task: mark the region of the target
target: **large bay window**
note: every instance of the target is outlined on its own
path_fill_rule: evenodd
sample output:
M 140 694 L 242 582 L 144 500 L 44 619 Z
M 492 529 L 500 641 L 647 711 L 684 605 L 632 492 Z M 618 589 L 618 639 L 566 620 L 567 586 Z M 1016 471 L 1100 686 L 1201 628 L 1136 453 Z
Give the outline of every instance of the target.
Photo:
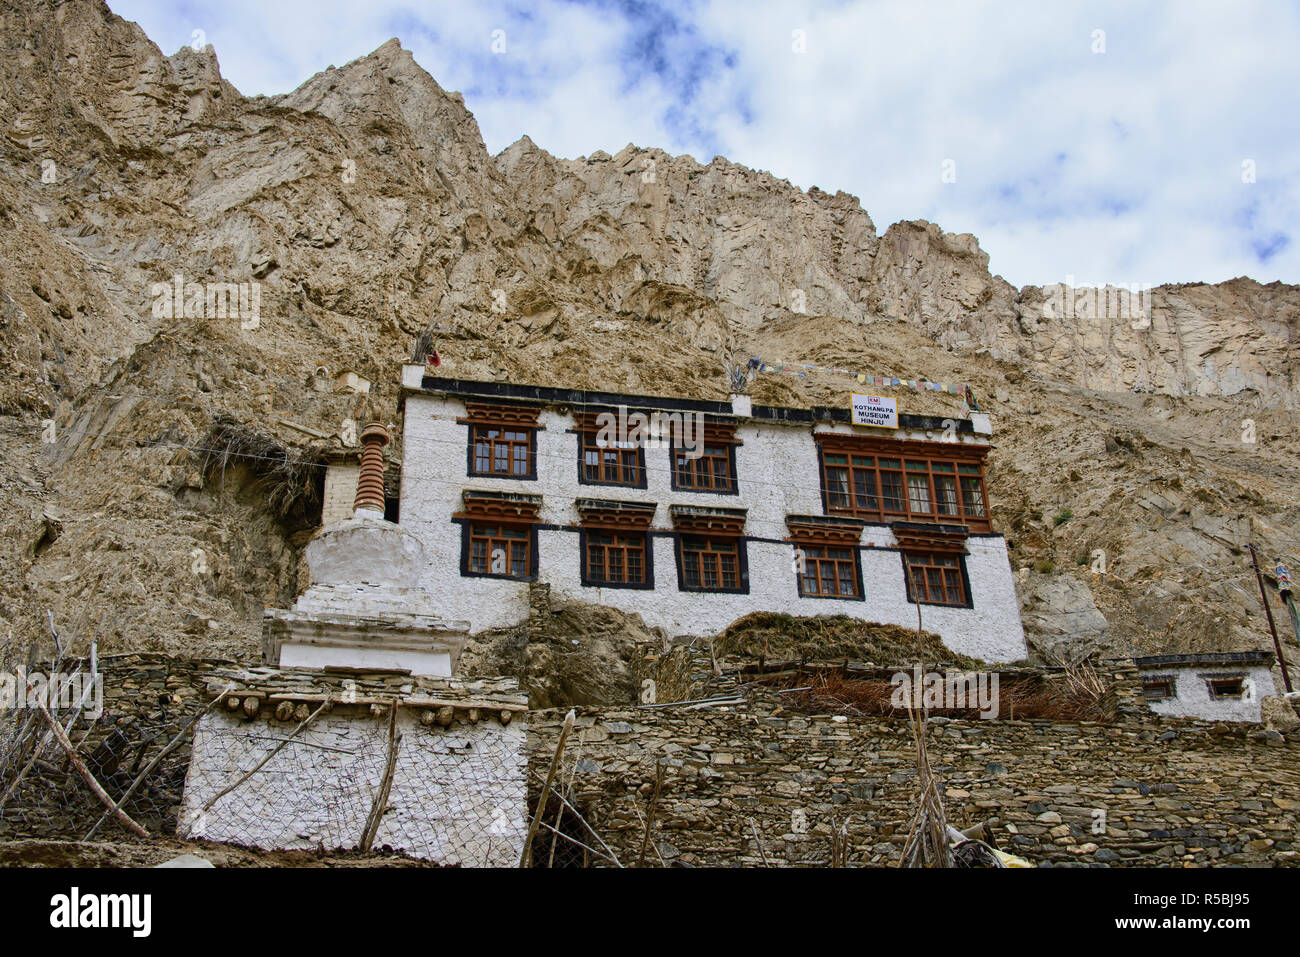
M 828 514 L 845 514 L 870 522 L 915 521 L 955 522 L 965 525 L 973 531 L 990 531 L 983 461 L 987 446 L 893 440 L 825 433 L 817 435 L 821 448 L 823 490 Z

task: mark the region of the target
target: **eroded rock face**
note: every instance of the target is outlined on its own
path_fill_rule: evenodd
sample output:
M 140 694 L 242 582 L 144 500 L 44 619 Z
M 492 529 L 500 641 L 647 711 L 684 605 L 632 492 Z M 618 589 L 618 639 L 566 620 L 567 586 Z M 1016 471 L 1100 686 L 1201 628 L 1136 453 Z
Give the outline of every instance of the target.
M 990 476 L 996 526 L 1009 536 L 1014 566 L 1052 568 L 1025 598 L 1028 628 L 1047 645 L 1098 630 L 1083 591 L 1106 623 L 1098 641 L 1110 651 L 1237 650 L 1267 640 L 1243 543 L 1280 555 L 1300 537 L 1292 499 L 1300 478 L 1295 422 L 1300 289 L 1251 281 L 1160 287 L 1150 293 L 1150 322 L 1087 308 L 1048 285 L 1017 290 L 992 273 L 977 240 L 919 220 L 878 229 L 854 197 L 790 184 L 718 157 L 706 164 L 633 145 L 574 159 L 553 158 L 525 136 L 493 158 L 460 95 L 443 90 L 395 40 L 282 96 L 246 98 L 223 79 L 212 48 L 165 54 L 101 2 L 6 2 L 0 28 L 7 66 L 0 78 L 0 340 L 0 632 L 22 641 L 46 633 L 46 609 L 81 642 L 96 632 L 103 652 L 133 648 L 256 653 L 261 608 L 289 606 L 307 582 L 297 566 L 314 529 L 276 507 L 288 491 L 254 462 L 203 472 L 204 441 L 217 417 L 228 416 L 306 461 L 338 447 L 362 414 L 399 422 L 394 381 L 416 335 L 434 323 L 447 376 L 724 399 L 724 362 L 752 356 L 970 383 L 995 424 Z M 185 283 L 260 283 L 260 320 L 158 311 L 153 287 L 180 275 Z M 850 379 L 762 375 L 750 388 L 757 404 L 844 405 Z M 367 399 L 312 388 L 346 367 L 376 383 Z M 955 415 L 946 398 L 902 395 L 903 410 Z M 59 515 L 59 535 L 47 535 L 45 513 Z M 400 428 L 388 462 L 401 461 Z

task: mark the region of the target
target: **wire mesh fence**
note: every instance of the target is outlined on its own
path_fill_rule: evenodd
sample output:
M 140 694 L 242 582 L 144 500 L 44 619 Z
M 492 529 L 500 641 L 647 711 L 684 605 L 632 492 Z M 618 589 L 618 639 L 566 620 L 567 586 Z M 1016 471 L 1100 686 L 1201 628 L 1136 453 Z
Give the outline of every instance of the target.
M 33 652 L 20 654 L 10 647 L 0 651 L 0 839 L 115 839 L 172 833 L 186 771 L 187 755 L 182 745 L 196 708 L 167 693 L 135 696 L 129 710 L 105 705 L 103 676 L 95 657 L 74 660 L 59 654 L 52 660 L 38 665 Z
M 266 721 L 245 721 L 217 709 L 199 721 L 178 829 L 180 835 L 266 849 L 383 850 L 444 864 L 474 866 L 517 866 L 526 825 L 524 803 L 527 768 L 523 729 L 486 721 L 443 728 L 424 724 L 413 710 L 388 707 L 386 717 L 357 708 L 339 708 L 295 725 Z

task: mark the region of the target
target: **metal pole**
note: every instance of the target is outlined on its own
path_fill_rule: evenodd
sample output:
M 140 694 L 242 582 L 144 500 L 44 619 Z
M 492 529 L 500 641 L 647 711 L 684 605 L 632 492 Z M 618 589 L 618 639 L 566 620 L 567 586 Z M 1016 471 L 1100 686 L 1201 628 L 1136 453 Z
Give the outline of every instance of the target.
M 1248 543 L 1256 576 L 1261 593 L 1261 597 L 1278 659 L 1282 672 L 1285 689 L 1289 693 L 1293 690 L 1286 661 L 1280 644 L 1261 572 L 1258 563 L 1255 549 L 1252 543 Z

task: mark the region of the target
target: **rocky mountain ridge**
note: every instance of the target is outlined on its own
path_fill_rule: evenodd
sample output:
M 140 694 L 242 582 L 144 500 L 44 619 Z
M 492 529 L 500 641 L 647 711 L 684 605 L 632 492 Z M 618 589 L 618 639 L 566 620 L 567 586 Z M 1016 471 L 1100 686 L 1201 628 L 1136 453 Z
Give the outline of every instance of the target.
M 0 632 L 23 641 L 48 629 L 47 612 L 69 633 L 98 635 L 102 648 L 255 654 L 262 606 L 287 606 L 298 589 L 323 454 L 342 447 L 348 423 L 372 414 L 396 420 L 396 367 L 432 323 L 450 375 L 654 394 L 726 395 L 725 364 L 754 356 L 972 384 L 996 426 L 990 475 L 996 525 L 1010 539 L 1027 626 L 1039 655 L 1268 647 L 1245 543 L 1253 539 L 1266 558 L 1300 554 L 1300 517 L 1290 495 L 1300 482 L 1295 434 L 1300 288 L 1249 280 L 1154 288 L 1137 315 L 1096 307 L 1095 295 L 1048 286 L 1016 289 L 994 274 L 976 239 L 924 222 L 899 222 L 880 233 L 854 196 L 795 188 L 765 172 L 635 147 L 568 160 L 552 157 L 525 137 L 492 157 L 460 95 L 444 91 L 395 40 L 280 97 L 244 97 L 223 78 L 211 47 L 168 55 L 101 2 L 0 2 L 0 220 L 0 482 L 7 502 L 0 518 Z M 260 283 L 258 322 L 207 313 L 159 315 L 156 287 L 180 275 L 190 283 Z M 802 377 L 761 375 L 751 387 L 758 402 L 843 404 L 850 380 L 827 372 Z M 373 380 L 370 396 L 332 392 L 327 383 L 344 368 Z M 904 410 L 956 412 L 947 398 L 903 393 Z

